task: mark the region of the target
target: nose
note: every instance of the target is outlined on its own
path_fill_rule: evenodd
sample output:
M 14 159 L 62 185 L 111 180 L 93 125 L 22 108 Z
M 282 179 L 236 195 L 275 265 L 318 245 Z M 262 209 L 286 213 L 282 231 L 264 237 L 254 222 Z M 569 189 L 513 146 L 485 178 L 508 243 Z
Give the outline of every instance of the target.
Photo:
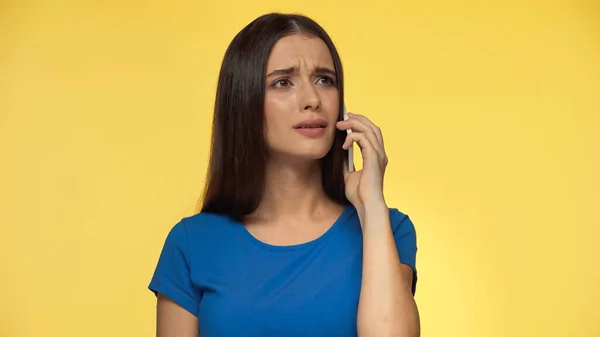
M 304 91 L 303 95 L 303 99 L 301 100 L 302 106 L 301 104 L 302 111 L 319 111 L 321 106 L 321 102 L 320 97 L 318 93 L 312 85 L 308 85 Z

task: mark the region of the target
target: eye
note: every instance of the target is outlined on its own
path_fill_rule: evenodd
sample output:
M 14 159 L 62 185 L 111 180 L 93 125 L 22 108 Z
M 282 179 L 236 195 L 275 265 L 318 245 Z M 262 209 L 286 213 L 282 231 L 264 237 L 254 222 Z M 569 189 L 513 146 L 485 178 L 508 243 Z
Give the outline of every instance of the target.
M 328 76 L 320 76 L 318 80 L 319 84 L 330 85 L 334 85 L 335 82 L 334 79 Z
M 280 78 L 282 79 L 278 79 L 273 82 L 272 82 L 271 86 L 277 88 L 282 88 L 286 87 L 290 85 L 290 83 L 289 79 L 285 78 Z

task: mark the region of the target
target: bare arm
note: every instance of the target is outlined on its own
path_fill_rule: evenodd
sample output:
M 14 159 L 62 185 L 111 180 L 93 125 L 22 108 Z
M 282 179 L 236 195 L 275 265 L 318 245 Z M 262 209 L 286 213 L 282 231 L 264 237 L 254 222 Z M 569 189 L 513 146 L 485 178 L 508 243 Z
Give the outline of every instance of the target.
M 363 269 L 357 321 L 358 336 L 363 337 L 420 337 L 420 322 L 417 307 L 412 294 L 412 281 L 413 273 L 410 267 L 401 263 L 390 220 L 390 212 L 385 202 L 383 191 L 383 179 L 388 160 L 384 147 L 383 138 L 380 128 L 375 125 L 365 116 L 348 113 L 348 119 L 337 123 L 337 128 L 341 130 L 353 130 L 347 136 L 342 148 L 348 150 L 355 142 L 359 145 L 363 159 L 363 170 L 350 172 L 344 168 L 345 188 L 347 198 L 357 209 L 363 233 Z
M 378 203 L 367 206 L 358 214 L 363 228 L 363 274 L 359 304 L 357 324 L 359 337 L 378 336 L 416 337 L 420 336 L 420 321 L 417 307 L 412 294 L 412 285 L 413 271 L 411 267 L 400 262 L 390 223 L 389 211 L 385 203 Z
M 159 293 L 157 299 L 157 337 L 198 337 L 199 335 L 198 318 L 169 298 Z

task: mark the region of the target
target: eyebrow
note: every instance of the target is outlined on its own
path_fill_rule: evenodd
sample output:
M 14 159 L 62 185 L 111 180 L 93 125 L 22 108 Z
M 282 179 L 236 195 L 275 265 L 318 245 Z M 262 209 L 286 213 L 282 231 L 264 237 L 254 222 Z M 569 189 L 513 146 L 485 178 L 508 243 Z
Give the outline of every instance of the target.
M 277 69 L 268 74 L 267 77 L 273 76 L 276 75 L 287 75 L 295 73 L 298 71 L 297 67 L 291 67 L 287 68 Z M 329 74 L 333 76 L 336 76 L 336 72 L 333 70 L 327 67 L 318 67 L 315 69 L 315 73 L 320 74 Z

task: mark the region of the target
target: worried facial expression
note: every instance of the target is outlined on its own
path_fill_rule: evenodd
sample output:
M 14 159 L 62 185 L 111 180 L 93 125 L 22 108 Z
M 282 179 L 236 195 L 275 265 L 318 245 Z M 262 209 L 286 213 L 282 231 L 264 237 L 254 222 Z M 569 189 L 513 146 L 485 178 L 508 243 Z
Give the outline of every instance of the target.
M 331 148 L 336 130 L 339 111 L 339 96 L 333 59 L 327 46 L 320 38 L 299 34 L 282 37 L 274 46 L 267 62 L 265 106 L 265 133 L 270 155 L 309 160 L 322 159 Z

